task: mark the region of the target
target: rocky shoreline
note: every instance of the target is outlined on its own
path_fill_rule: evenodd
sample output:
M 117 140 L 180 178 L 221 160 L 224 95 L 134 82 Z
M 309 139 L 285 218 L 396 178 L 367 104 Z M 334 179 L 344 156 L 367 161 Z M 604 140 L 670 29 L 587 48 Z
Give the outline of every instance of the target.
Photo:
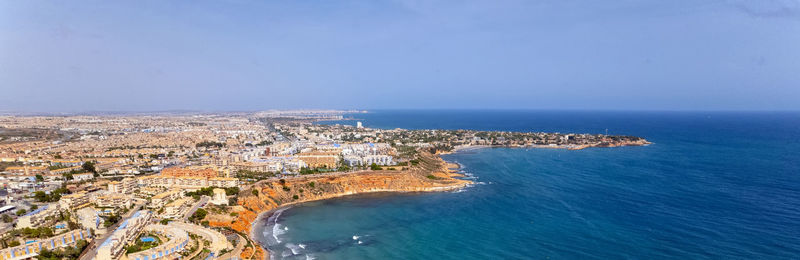
M 454 165 L 446 162 L 436 155 L 424 152 L 420 157 L 421 161 L 419 165 L 403 170 L 362 171 L 358 172 L 322 175 L 300 176 L 290 178 L 265 180 L 243 188 L 238 200 L 238 205 L 233 207 L 232 215 L 211 215 L 207 218 L 211 226 L 220 227 L 227 227 L 248 235 L 248 239 L 255 245 L 252 249 L 243 251 L 241 257 L 245 259 L 267 259 L 270 255 L 263 247 L 259 245 L 253 233 L 254 225 L 277 210 L 291 205 L 352 195 L 381 192 L 439 192 L 460 189 L 472 184 L 472 181 L 459 179 L 462 175 L 456 173 L 451 169 Z

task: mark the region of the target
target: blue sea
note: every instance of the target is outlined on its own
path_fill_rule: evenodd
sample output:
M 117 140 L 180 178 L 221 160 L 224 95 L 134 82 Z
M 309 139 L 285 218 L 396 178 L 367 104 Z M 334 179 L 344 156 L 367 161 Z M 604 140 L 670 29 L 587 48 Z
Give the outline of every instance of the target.
M 445 160 L 459 163 L 477 185 L 454 192 L 398 194 L 390 193 L 359 195 L 303 204 L 280 211 L 256 229 L 263 244 L 273 251 L 274 259 L 800 259 L 800 112 L 641 112 L 410 110 L 406 111 L 379 111 L 352 115 L 369 128 L 458 129 L 600 133 L 642 136 L 654 144 L 642 147 L 596 148 L 580 150 L 488 148 L 445 155 Z M 352 120 L 326 123 L 356 124 Z

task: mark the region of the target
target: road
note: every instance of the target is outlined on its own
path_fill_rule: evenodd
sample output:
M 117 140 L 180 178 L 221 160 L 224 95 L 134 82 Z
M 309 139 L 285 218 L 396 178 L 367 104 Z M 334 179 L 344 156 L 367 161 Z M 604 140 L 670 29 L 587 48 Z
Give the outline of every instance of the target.
M 238 240 L 236 247 L 230 252 L 226 254 L 219 257 L 219 259 L 224 260 L 235 260 L 239 259 L 243 249 L 247 242 L 243 236 L 237 234 Z
M 95 259 L 97 254 L 97 247 L 110 236 L 117 227 L 125 220 L 131 217 L 132 214 L 141 209 L 141 204 L 137 204 L 134 208 L 128 211 L 117 223 L 106 229 L 108 231 L 104 235 L 97 237 L 90 242 L 87 247 L 79 258 L 80 260 L 84 260 Z
M 204 205 L 209 202 L 210 197 L 206 196 L 202 196 L 198 202 L 189 210 L 186 213 L 182 218 L 183 221 L 187 221 L 189 217 L 195 213 L 198 208 L 202 205 Z

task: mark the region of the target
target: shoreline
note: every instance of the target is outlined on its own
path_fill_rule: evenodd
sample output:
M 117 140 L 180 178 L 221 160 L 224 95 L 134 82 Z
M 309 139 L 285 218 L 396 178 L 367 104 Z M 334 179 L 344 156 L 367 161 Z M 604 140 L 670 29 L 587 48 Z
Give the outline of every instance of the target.
M 434 170 L 428 170 L 430 174 L 436 174 L 441 173 L 447 176 L 440 180 L 435 180 L 420 178 L 421 181 L 430 184 L 437 184 L 441 181 L 455 180 L 455 182 L 444 185 L 435 185 L 426 187 L 418 186 L 415 187 L 405 186 L 398 188 L 369 188 L 357 191 L 349 191 L 327 194 L 320 197 L 282 203 L 271 209 L 258 213 L 256 217 L 250 224 L 248 235 L 248 239 L 259 246 L 264 252 L 264 259 L 270 259 L 271 257 L 268 245 L 263 245 L 256 232 L 259 228 L 255 225 L 263 226 L 264 222 L 273 216 L 277 211 L 305 203 L 333 199 L 350 196 L 354 196 L 378 193 L 396 194 L 399 193 L 419 193 L 442 192 L 452 191 L 464 188 L 474 184 L 471 180 L 459 179 L 464 176 L 455 172 L 455 169 L 462 167 L 458 163 L 446 161 L 440 156 L 435 154 L 431 154 L 431 158 L 435 158 L 438 168 Z M 344 176 L 349 177 L 367 176 L 382 177 L 397 175 L 405 175 L 410 176 L 414 175 L 414 171 L 407 170 L 394 173 L 374 172 L 360 172 L 338 175 L 340 177 Z M 328 179 L 332 176 L 302 176 L 291 181 L 306 181 L 320 179 Z
M 461 186 L 450 189 L 441 190 L 421 191 L 386 190 L 379 190 L 339 195 L 323 199 L 303 201 L 292 202 L 284 204 L 276 208 L 258 214 L 257 218 L 252 222 L 250 231 L 248 235 L 250 240 L 262 248 L 265 252 L 265 259 L 269 260 L 271 257 L 269 249 L 267 245 L 263 245 L 261 241 L 258 240 L 256 231 L 258 230 L 257 225 L 269 224 L 262 221 L 268 220 L 278 211 L 283 210 L 287 210 L 290 208 L 310 202 L 316 202 L 346 197 L 365 195 L 380 193 L 386 193 L 387 196 L 401 194 L 421 193 L 444 192 L 455 190 L 466 187 L 467 186 Z M 263 232 L 263 229 L 259 230 Z
M 266 211 L 259 212 L 254 220 L 250 223 L 248 235 L 248 239 L 252 241 L 255 247 L 256 243 L 264 252 L 264 259 L 270 259 L 271 257 L 268 245 L 263 245 L 256 237 L 256 225 L 262 225 L 264 219 L 268 219 L 274 215 L 278 210 L 287 209 L 293 206 L 305 203 L 358 195 L 377 193 L 412 193 L 435 192 L 443 192 L 455 190 L 468 187 L 475 182 L 458 178 L 466 177 L 456 171 L 464 166 L 456 162 L 444 160 L 440 155 L 472 151 L 487 148 L 540 148 L 557 149 L 578 150 L 595 147 L 600 148 L 604 148 L 624 146 L 645 146 L 651 144 L 649 141 L 645 143 L 627 143 L 608 146 L 599 146 L 599 144 L 575 146 L 534 145 L 516 146 L 494 145 L 479 145 L 459 146 L 448 152 L 438 152 L 435 154 L 431 154 L 436 160 L 439 165 L 437 170 L 427 170 L 431 174 L 443 173 L 447 179 L 460 181 L 449 185 L 426 187 L 420 187 L 412 188 L 406 187 L 394 189 L 388 188 L 374 188 L 358 191 L 353 191 L 330 194 L 315 198 L 283 203 L 276 203 L 275 207 L 271 208 Z M 292 179 L 292 181 L 305 181 L 321 179 L 329 179 L 338 177 L 369 176 L 386 176 L 394 174 L 412 174 L 408 170 L 394 173 L 367 171 L 343 173 L 332 176 L 328 175 L 312 176 L 299 176 Z

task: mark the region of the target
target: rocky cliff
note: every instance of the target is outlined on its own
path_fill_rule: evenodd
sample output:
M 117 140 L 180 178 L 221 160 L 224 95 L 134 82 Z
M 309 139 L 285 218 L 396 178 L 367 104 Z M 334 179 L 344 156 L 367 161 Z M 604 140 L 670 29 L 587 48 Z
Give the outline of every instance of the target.
M 242 189 L 238 197 L 238 206 L 230 207 L 234 214 L 226 215 L 210 215 L 207 219 L 211 226 L 229 227 L 242 233 L 249 234 L 252 224 L 257 218 L 260 213 L 272 210 L 282 206 L 355 194 L 375 192 L 420 192 L 443 191 L 457 189 L 469 185 L 471 181 L 454 178 L 460 176 L 451 172 L 447 167 L 453 165 L 448 165 L 437 156 L 425 153 L 421 155 L 421 162 L 413 167 L 395 170 L 363 171 L 359 172 L 301 176 L 292 178 L 264 180 Z M 256 252 L 246 251 L 241 254 L 243 258 L 263 259 L 264 251 Z

